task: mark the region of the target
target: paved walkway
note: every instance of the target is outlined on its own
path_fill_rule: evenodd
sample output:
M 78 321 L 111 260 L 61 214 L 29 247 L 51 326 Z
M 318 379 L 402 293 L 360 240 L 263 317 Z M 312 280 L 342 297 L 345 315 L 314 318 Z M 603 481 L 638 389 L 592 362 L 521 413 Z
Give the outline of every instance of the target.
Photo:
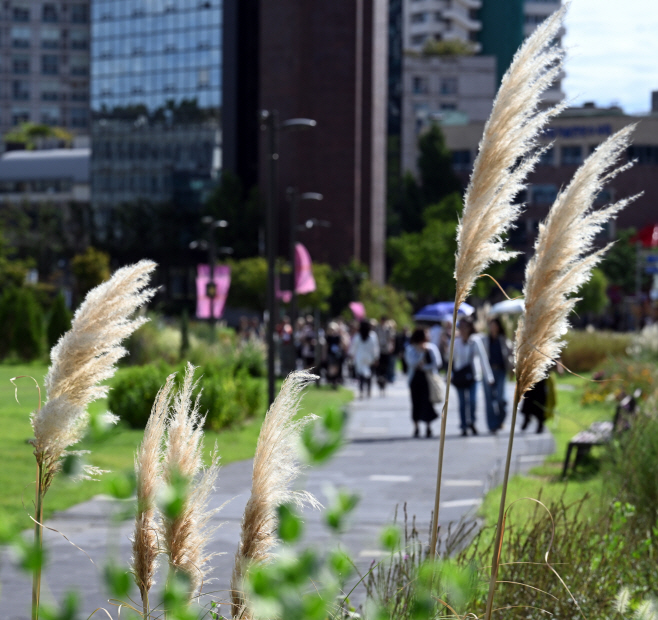
M 372 399 L 352 403 L 348 430 L 348 443 L 336 458 L 324 467 L 308 470 L 300 484 L 325 502 L 325 484 L 343 486 L 360 494 L 361 499 L 349 531 L 340 538 L 361 566 L 365 566 L 381 555 L 377 541 L 381 527 L 391 522 L 396 510 L 406 502 L 409 516 L 415 515 L 422 540 L 428 531 L 433 503 L 439 439 L 411 439 L 409 390 L 401 377 L 387 390 L 386 398 L 379 396 L 375 387 Z M 83 601 L 85 619 L 97 606 L 108 607 L 100 575 L 109 547 L 125 563 L 129 557 L 130 522 L 111 527 L 111 513 L 116 509 L 114 502 L 99 497 L 56 515 L 48 525 L 62 532 L 87 552 L 96 564 L 95 568 L 86 556 L 55 533 L 46 532 L 45 542 L 51 560 L 45 573 L 42 600 L 59 600 L 74 583 Z M 451 401 L 448 417 L 440 523 L 444 524 L 474 515 L 485 491 L 499 483 L 509 435 L 504 431 L 495 436 L 487 435 L 481 390 L 478 417 L 479 436 L 463 438 L 459 435 L 456 393 Z M 222 469 L 213 504 L 220 505 L 227 500 L 232 500 L 217 517 L 223 523 L 213 542 L 213 551 L 225 553 L 214 560 L 216 581 L 205 590 L 227 591 L 238 536 L 241 516 L 250 490 L 251 460 L 229 464 Z M 29 618 L 30 582 L 12 566 L 10 554 L 5 551 L 0 557 L 0 606 L 4 620 Z M 514 451 L 513 472 L 527 471 L 555 449 L 550 434 L 524 434 L 517 428 Z M 329 538 L 319 512 L 306 513 L 307 528 L 306 539 L 315 544 Z M 436 432 L 439 427 L 438 419 L 434 424 Z M 511 384 L 508 401 L 512 399 Z

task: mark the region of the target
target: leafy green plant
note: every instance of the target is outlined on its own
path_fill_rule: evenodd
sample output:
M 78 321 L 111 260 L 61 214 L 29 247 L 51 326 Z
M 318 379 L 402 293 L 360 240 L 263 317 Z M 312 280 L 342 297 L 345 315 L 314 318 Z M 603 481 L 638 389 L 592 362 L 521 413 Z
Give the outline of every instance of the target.
M 570 330 L 566 337 L 566 345 L 561 355 L 562 362 L 572 371 L 579 373 L 591 371 L 611 357 L 617 357 L 622 358 L 627 356 L 627 351 L 633 339 L 629 334 L 605 331 L 575 330 Z
M 44 337 L 44 319 L 43 312 L 34 295 L 30 289 L 24 287 L 17 290 L 15 301 L 15 312 L 13 328 L 9 347 L 23 360 L 32 360 L 38 358 L 43 351 Z
M 71 328 L 71 314 L 66 306 L 64 296 L 60 291 L 55 298 L 52 306 L 47 328 L 47 333 L 48 347 L 52 348 L 63 334 Z

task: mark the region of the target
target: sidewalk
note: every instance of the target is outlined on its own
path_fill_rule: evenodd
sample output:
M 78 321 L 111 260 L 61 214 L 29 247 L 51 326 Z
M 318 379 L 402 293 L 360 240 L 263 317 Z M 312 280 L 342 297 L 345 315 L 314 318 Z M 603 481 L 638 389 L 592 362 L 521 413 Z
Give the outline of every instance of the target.
M 350 408 L 347 444 L 335 459 L 323 467 L 307 470 L 299 485 L 315 494 L 322 503 L 327 502 L 323 490 L 327 483 L 357 492 L 361 498 L 350 529 L 341 539 L 359 565 L 364 567 L 381 557 L 377 540 L 382 527 L 392 521 L 396 509 L 406 502 L 409 517 L 415 515 L 422 541 L 427 537 L 433 505 L 439 439 L 411 439 L 410 402 L 406 381 L 399 376 L 395 383 L 387 388 L 386 397 L 378 396 L 379 390 L 373 385 L 373 398 L 364 401 L 355 400 Z M 42 601 L 60 600 L 67 590 L 75 586 L 83 603 L 83 619 L 100 605 L 112 612 L 102 585 L 102 569 L 108 549 L 119 547 L 120 561 L 127 562 L 130 556 L 131 523 L 126 522 L 116 527 L 110 526 L 114 501 L 99 497 L 58 514 L 47 524 L 63 533 L 88 553 L 95 563 L 95 568 L 86 556 L 57 534 L 47 531 L 44 539 L 51 560 L 44 575 Z M 452 394 L 448 416 L 440 524 L 475 515 L 484 493 L 501 480 L 509 433 L 504 431 L 493 437 L 486 432 L 482 390 L 479 391 L 478 423 L 479 437 L 460 437 L 456 394 Z M 251 460 L 229 464 L 221 470 L 213 506 L 232 499 L 217 517 L 222 524 L 212 543 L 212 551 L 225 554 L 214 558 L 216 581 L 203 590 L 227 591 L 239 534 L 240 520 L 250 491 Z M 6 620 L 28 619 L 31 581 L 12 567 L 8 552 L 3 551 L 0 557 L 0 607 Z M 551 434 L 521 433 L 517 426 L 512 473 L 522 472 L 539 463 L 555 449 Z M 319 512 L 307 512 L 305 542 L 321 543 L 330 539 Z M 510 383 L 508 399 L 511 403 L 513 387 Z M 434 423 L 435 435 L 439 429 L 439 420 Z

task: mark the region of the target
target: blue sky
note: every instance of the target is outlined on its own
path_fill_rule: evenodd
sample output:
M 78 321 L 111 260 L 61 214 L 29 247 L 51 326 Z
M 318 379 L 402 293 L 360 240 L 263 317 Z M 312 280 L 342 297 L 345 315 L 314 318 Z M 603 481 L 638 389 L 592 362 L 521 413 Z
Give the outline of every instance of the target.
M 658 0 L 573 0 L 566 19 L 566 33 L 563 42 L 566 52 L 565 69 L 567 76 L 563 82 L 563 89 L 572 105 L 581 105 L 586 101 L 594 101 L 600 106 L 619 104 L 627 113 L 646 113 L 650 108 L 651 90 L 658 90 Z

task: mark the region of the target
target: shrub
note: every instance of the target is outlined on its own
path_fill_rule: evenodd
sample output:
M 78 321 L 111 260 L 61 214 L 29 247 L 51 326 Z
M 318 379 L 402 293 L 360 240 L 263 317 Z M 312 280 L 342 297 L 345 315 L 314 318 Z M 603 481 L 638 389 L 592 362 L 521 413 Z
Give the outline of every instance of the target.
M 149 364 L 142 366 L 123 369 L 117 373 L 112 383 L 112 388 L 109 393 L 108 406 L 110 410 L 133 428 L 144 428 L 150 414 L 152 405 L 159 390 L 173 369 L 163 364 Z
M 579 373 L 591 371 L 609 357 L 618 356 L 625 356 L 633 338 L 628 334 L 602 331 L 583 331 L 571 330 L 566 337 L 567 344 L 562 354 L 562 360 L 566 367 L 575 372 Z
M 110 258 L 108 254 L 89 246 L 84 253 L 74 256 L 71 262 L 71 266 L 76 282 L 78 295 L 82 298 L 93 288 L 110 278 Z
M 47 339 L 49 348 L 52 348 L 58 341 L 61 336 L 71 328 L 71 314 L 67 308 L 63 294 L 60 292 L 55 298 L 51 311 L 47 327 Z
M 632 419 L 630 429 L 617 437 L 610 447 L 606 465 L 607 479 L 612 485 L 621 500 L 635 506 L 637 515 L 649 529 L 654 526 L 658 526 L 658 413 L 655 407 L 655 401 L 653 401 Z M 644 413 L 647 409 L 652 409 L 651 414 Z
M 654 394 L 658 388 L 658 370 L 654 363 L 644 362 L 626 358 L 612 358 L 600 367 L 596 377 L 598 382 L 590 382 L 586 385 L 582 398 L 582 403 L 587 404 L 595 402 L 601 402 L 633 393 L 636 389 L 640 389 L 644 398 Z
M 202 391 L 200 399 L 200 411 L 207 415 L 206 427 L 215 431 L 237 425 L 257 415 L 260 410 L 262 402 L 263 383 L 261 379 L 250 376 L 246 368 L 239 368 L 232 364 L 219 361 L 201 366 L 199 374 L 199 387 Z M 173 367 L 162 363 L 122 369 L 114 379 L 108 402 L 109 409 L 134 428 L 144 428 L 149 416 L 155 396 L 169 374 L 176 371 L 182 376 L 183 366 Z
M 189 317 L 187 309 L 183 309 L 180 322 L 181 341 L 180 348 L 180 355 L 181 359 L 185 357 L 190 347 L 189 321 Z
M 43 311 L 31 290 L 27 288 L 22 288 L 17 291 L 15 302 L 15 314 L 13 330 L 10 342 L 10 347 L 22 360 L 32 360 L 38 358 L 43 351 L 44 331 L 44 320 Z
M 16 323 L 16 305 L 18 297 L 18 293 L 19 289 L 15 287 L 10 287 L 5 290 L 0 299 L 0 358 L 4 358 L 9 354 L 13 338 L 13 334 Z
M 135 331 L 127 341 L 125 345 L 129 353 L 124 363 L 132 365 L 139 365 L 162 362 L 172 365 L 178 363 L 181 346 L 181 334 L 179 330 L 164 324 L 158 317 L 152 316 L 150 321 Z

